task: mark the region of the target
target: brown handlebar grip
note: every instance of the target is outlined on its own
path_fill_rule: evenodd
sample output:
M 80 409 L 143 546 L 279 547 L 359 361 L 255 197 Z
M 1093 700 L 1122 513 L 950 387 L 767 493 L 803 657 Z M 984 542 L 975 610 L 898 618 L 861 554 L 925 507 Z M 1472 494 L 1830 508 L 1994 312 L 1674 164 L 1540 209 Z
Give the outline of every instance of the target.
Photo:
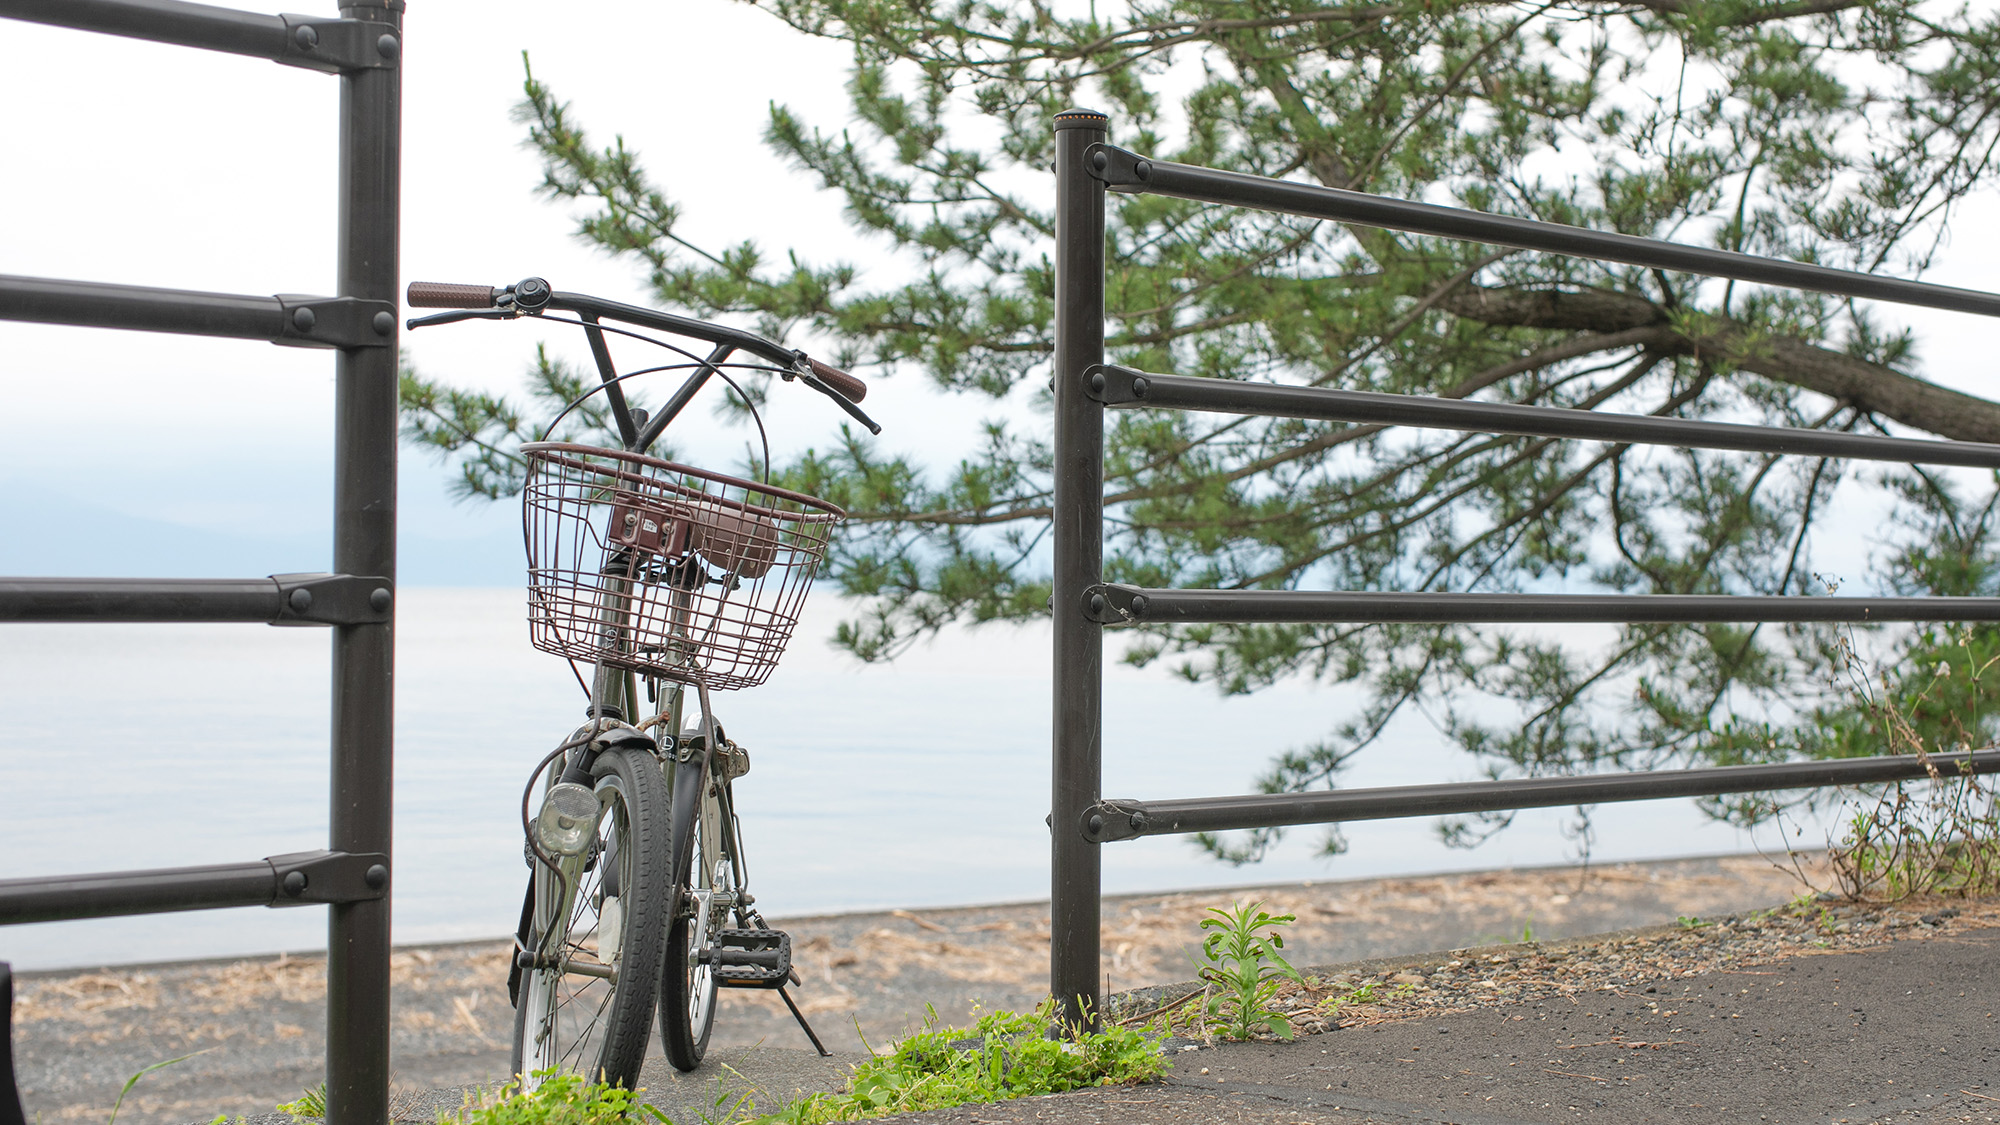
M 412 307 L 435 308 L 489 308 L 494 306 L 496 296 L 503 291 L 490 286 L 424 282 L 412 282 L 407 288 L 407 304 Z
M 808 358 L 807 363 L 814 376 L 852 402 L 859 403 L 866 397 L 867 385 L 859 378 L 819 361 Z

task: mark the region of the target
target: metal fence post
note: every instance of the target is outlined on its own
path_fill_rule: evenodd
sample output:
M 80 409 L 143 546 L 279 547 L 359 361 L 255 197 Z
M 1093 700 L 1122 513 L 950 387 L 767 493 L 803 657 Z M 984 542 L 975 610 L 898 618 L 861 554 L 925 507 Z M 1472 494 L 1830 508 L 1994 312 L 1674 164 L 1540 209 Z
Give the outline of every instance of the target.
M 336 366 L 334 567 L 341 572 L 394 578 L 396 548 L 397 352 L 392 346 L 343 349 Z M 332 672 L 331 848 L 353 852 L 391 855 L 392 817 L 393 618 L 391 623 L 344 626 L 334 629 Z M 327 1125 L 382 1125 L 389 1120 L 390 898 L 330 906 L 328 964 Z M 400 155 L 400 67 L 349 71 L 341 75 L 338 294 L 396 302 L 398 278 Z M 380 36 L 374 46 L 386 59 L 400 56 L 402 0 L 342 5 L 343 18 L 389 23 L 396 31 Z
M 1082 819 L 1098 800 L 1101 783 L 1102 630 L 1083 601 L 1102 578 L 1103 407 L 1086 394 L 1084 371 L 1103 359 L 1105 187 L 1085 166 L 1086 147 L 1106 139 L 1108 118 L 1093 110 L 1070 110 L 1056 115 L 1055 355 L 1054 360 L 1055 431 L 1053 620 L 1052 865 L 1051 990 L 1067 1023 L 1094 1029 L 1099 1013 L 1101 846 L 1082 837 Z

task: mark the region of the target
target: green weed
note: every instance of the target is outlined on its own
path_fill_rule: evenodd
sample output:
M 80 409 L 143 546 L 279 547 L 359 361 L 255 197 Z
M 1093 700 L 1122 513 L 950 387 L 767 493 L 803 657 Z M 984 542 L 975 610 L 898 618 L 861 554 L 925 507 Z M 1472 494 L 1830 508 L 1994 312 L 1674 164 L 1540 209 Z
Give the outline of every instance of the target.
M 1208 1027 L 1243 1041 L 1264 1030 L 1284 1040 L 1293 1037 L 1289 1019 L 1268 1005 L 1285 980 L 1302 981 L 1300 975 L 1279 952 L 1285 942 L 1277 929 L 1296 920 L 1294 914 L 1273 915 L 1262 909 L 1261 901 L 1228 909 L 1211 908 L 1199 925 L 1208 932 L 1201 950 L 1207 963 L 1198 976 L 1213 989 L 1205 1005 Z
M 326 1084 L 322 1082 L 306 1090 L 294 1101 L 276 1106 L 277 1111 L 288 1114 L 296 1120 L 323 1120 L 326 1114 Z
M 1369 980 L 1342 996 L 1326 1000 L 1321 1006 L 1329 1015 L 1337 1014 L 1340 1008 L 1349 1004 L 1365 1005 L 1374 1002 L 1377 998 L 1378 981 Z
M 1715 925 L 1711 922 L 1705 922 L 1697 916 L 1683 915 L 1677 917 L 1677 922 L 1684 930 L 1693 931 Z
M 1838 649 L 1850 687 L 1867 722 L 1871 744 L 1891 754 L 1914 756 L 1928 773 L 1928 781 L 1895 783 L 1878 791 L 1873 804 L 1851 812 L 1843 837 L 1829 849 L 1836 880 L 1845 897 L 1896 900 L 1928 893 L 1967 895 L 2000 891 L 2000 795 L 1971 772 L 1938 767 L 1931 754 L 1991 745 L 1992 718 L 1978 714 L 1977 703 L 1989 694 L 1983 682 L 2000 659 L 1984 639 L 1964 629 L 1935 646 L 1944 658 L 1928 674 L 1891 677 L 1884 672 L 1871 676 L 1844 636 Z
M 1343 995 L 1320 1002 L 1319 1011 L 1330 1017 L 1337 1016 L 1340 1010 L 1347 1005 L 1366 1005 L 1387 999 L 1407 996 L 1413 993 L 1417 986 L 1411 981 L 1386 991 L 1382 981 L 1368 980 Z
M 150 1073 L 188 1060 L 210 1050 L 206 1049 L 146 1066 L 129 1078 L 115 1100 L 106 1125 L 113 1125 L 119 1112 L 125 1097 L 143 1077 Z
M 983 1015 L 969 1032 L 936 1027 L 933 1012 L 924 1030 L 901 1041 L 892 1053 L 857 1064 L 845 1093 L 813 1095 L 791 1103 L 776 1113 L 753 1119 L 756 1125 L 811 1125 L 868 1118 L 1148 1080 L 1164 1072 L 1167 1065 L 1152 1042 L 1134 1030 L 1117 1026 L 1075 1037 L 1064 1035 L 1051 999 L 1031 1013 L 994 1012 Z
M 641 1103 L 638 1092 L 612 1085 L 587 1082 L 579 1075 L 541 1072 L 541 1084 L 531 1091 L 524 1091 L 519 1081 L 511 1082 L 492 1095 L 469 1095 L 459 1113 L 448 1116 L 467 1125 L 625 1125 L 634 1114 L 643 1114 L 665 1125 L 673 1125 L 672 1120 L 656 1107 Z

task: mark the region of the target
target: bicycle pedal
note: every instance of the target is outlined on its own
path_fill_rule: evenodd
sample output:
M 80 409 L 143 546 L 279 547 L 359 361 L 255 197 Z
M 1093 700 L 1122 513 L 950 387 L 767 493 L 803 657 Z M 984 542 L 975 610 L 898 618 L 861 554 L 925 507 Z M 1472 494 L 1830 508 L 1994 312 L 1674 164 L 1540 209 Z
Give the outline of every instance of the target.
M 791 977 L 791 940 L 787 932 L 769 929 L 722 929 L 715 934 L 715 943 L 709 949 L 704 959 L 713 965 L 717 984 L 723 987 L 772 989 L 782 987 Z

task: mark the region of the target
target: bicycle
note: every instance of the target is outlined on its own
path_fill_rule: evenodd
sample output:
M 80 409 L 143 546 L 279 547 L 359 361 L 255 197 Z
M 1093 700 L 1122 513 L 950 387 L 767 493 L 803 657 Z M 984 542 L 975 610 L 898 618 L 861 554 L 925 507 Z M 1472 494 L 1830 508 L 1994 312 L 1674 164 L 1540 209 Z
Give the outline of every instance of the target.
M 575 293 L 555 292 L 539 277 L 504 287 L 412 283 L 409 305 L 456 310 L 408 320 L 411 329 L 465 320 L 534 318 L 578 324 L 586 335 L 601 381 L 563 409 L 537 442 L 524 443 L 523 526 L 528 555 L 530 635 L 534 648 L 568 658 L 588 699 L 585 723 L 537 764 L 523 793 L 522 820 L 531 875 L 516 936 L 508 989 L 516 1010 L 511 1067 L 527 1089 L 560 1070 L 629 1087 L 636 1082 L 658 1008 L 666 1056 L 677 1069 L 694 1070 L 705 1055 L 721 987 L 774 988 L 820 1054 L 827 1054 L 785 986 L 798 983 L 788 935 L 766 924 L 750 891 L 732 785 L 749 770 L 748 752 L 728 738 L 711 705 L 710 693 L 762 684 L 781 656 L 842 509 L 803 493 L 652 457 L 647 452 L 712 376 L 741 391 L 729 371 L 762 371 L 822 392 L 873 433 L 881 430 L 858 406 L 867 386 L 847 373 L 748 332 Z M 618 432 L 621 448 L 548 440 L 566 416 L 600 392 Z M 678 351 L 683 361 L 619 374 L 610 358 L 606 332 Z M 627 378 L 678 369 L 689 374 L 656 415 L 632 406 L 622 387 Z M 616 321 L 713 345 L 706 356 L 605 321 Z M 763 362 L 730 362 L 741 351 Z M 689 721 L 689 688 L 700 718 Z

